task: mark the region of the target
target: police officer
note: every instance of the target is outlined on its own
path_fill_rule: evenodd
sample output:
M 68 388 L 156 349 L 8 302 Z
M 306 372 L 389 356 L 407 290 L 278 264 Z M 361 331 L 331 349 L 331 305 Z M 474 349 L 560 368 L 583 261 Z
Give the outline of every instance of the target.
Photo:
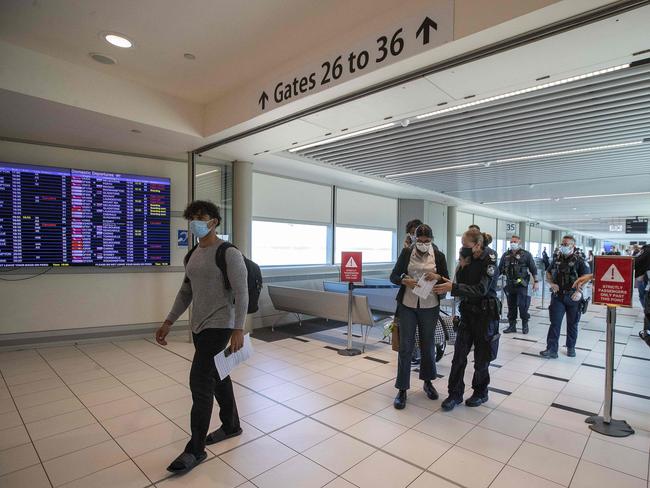
M 453 283 L 446 279 L 434 287 L 434 293 L 440 294 L 450 292 L 455 297 L 460 297 L 460 320 L 448 386 L 448 398 L 442 402 L 442 408 L 447 411 L 462 403 L 465 388 L 464 375 L 469 352 L 474 346 L 474 374 L 472 383 L 473 395 L 465 402 L 468 407 L 476 407 L 488 401 L 489 363 L 496 358 L 498 348 L 500 307 L 496 292 L 496 283 L 499 275 L 496 254 L 487 246 L 492 242 L 492 237 L 475 229 L 469 229 L 463 234 L 459 260 Z
M 578 278 L 589 274 L 590 270 L 583 258 L 575 252 L 575 238 L 568 235 L 562 238 L 562 243 L 558 254 L 554 255 L 546 274 L 546 278 L 552 292 L 551 302 L 549 307 L 550 325 L 547 337 L 547 348 L 539 353 L 544 358 L 558 358 L 558 345 L 562 321 L 566 313 L 567 320 L 567 335 L 566 344 L 568 357 L 575 357 L 575 348 L 582 305 L 582 292 L 574 285 Z
M 528 311 L 530 303 L 530 298 L 528 294 L 528 287 L 531 275 L 533 278 L 533 292 L 538 289 L 537 269 L 532 254 L 521 247 L 521 240 L 519 236 L 513 235 L 510 241 L 510 250 L 505 253 L 502 257 L 499 264 L 499 273 L 506 276 L 506 289 L 508 308 L 508 315 L 509 327 L 502 331 L 505 333 L 516 333 L 517 309 L 519 310 L 519 315 L 522 321 L 522 330 L 523 334 L 528 334 L 529 330 L 528 322 L 530 318 Z
M 635 257 L 635 275 L 638 279 L 642 278 L 642 283 L 645 283 L 645 288 L 642 302 L 644 311 L 644 329 L 638 334 L 650 347 L 650 245 L 646 244 Z

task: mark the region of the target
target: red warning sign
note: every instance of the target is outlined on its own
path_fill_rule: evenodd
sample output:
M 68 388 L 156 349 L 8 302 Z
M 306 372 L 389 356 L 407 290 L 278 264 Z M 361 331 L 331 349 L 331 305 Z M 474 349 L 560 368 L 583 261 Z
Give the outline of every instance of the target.
M 341 273 L 340 282 L 362 282 L 362 252 L 342 252 L 341 267 Z
M 628 307 L 632 307 L 634 275 L 634 258 L 627 256 L 595 256 L 594 268 L 594 291 L 593 300 L 595 304 L 608 305 L 614 305 Z

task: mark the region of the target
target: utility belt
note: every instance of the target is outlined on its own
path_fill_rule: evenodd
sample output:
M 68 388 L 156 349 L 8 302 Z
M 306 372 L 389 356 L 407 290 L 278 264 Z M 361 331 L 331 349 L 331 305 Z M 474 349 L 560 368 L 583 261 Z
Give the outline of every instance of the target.
M 499 320 L 501 316 L 501 311 L 502 305 L 500 301 L 493 297 L 487 297 L 489 298 L 473 299 L 466 299 L 461 302 L 460 309 L 461 314 L 478 315 L 483 316 L 489 320 Z
M 506 281 L 506 286 L 511 287 L 527 287 L 529 283 L 529 279 L 526 277 L 527 278 L 520 277 L 516 278 L 512 278 L 508 277 Z

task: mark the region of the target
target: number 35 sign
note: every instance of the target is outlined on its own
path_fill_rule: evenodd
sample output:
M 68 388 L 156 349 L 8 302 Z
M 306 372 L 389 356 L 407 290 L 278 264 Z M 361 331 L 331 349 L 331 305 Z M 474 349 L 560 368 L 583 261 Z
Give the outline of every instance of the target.
M 453 0 L 438 0 L 421 15 L 404 21 L 397 25 L 387 29 L 360 43 L 321 59 L 318 63 L 303 69 L 299 72 L 268 83 L 258 93 L 257 105 L 259 111 L 265 111 L 306 95 L 317 92 L 423 51 L 431 49 L 453 40 Z

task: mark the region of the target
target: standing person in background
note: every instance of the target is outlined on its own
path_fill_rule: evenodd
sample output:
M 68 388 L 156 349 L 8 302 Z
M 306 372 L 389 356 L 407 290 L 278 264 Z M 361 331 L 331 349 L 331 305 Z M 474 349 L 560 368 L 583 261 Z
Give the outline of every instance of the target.
M 548 268 L 550 264 L 550 259 L 545 246 L 543 249 L 542 256 L 542 261 L 544 266 L 544 270 L 545 272 Z
M 519 236 L 513 235 L 510 241 L 510 250 L 503 255 L 499 264 L 499 273 L 506 276 L 506 285 L 505 290 L 507 295 L 509 327 L 505 329 L 502 333 L 516 333 L 517 310 L 522 322 L 522 334 L 528 334 L 529 330 L 528 324 L 530 317 L 528 311 L 530 304 L 530 298 L 528 294 L 528 287 L 531 275 L 533 279 L 533 292 L 538 289 L 537 269 L 532 254 L 521 247 L 521 240 Z
M 206 459 L 205 446 L 242 434 L 232 383 L 230 377 L 220 378 L 214 364 L 214 356 L 224 350 L 230 341 L 230 350 L 234 352 L 242 348 L 244 337 L 243 330 L 247 314 L 248 300 L 247 270 L 242 254 L 233 246 L 228 247 L 225 242 L 218 238 L 215 231 L 222 221 L 217 205 L 206 201 L 194 201 L 188 205 L 184 212 L 184 218 L 190 222 L 192 234 L 199 239 L 198 245 L 192 249 L 190 257 L 186 259 L 184 280 L 168 317 L 155 334 L 156 341 L 164 346 L 172 325 L 193 302 L 191 321 L 192 336 L 195 349 L 189 380 L 193 403 L 191 411 L 191 437 L 184 450 L 168 467 L 168 471 L 177 474 L 186 473 Z M 209 434 L 208 433 L 215 398 L 219 406 L 220 428 Z M 224 275 L 216 262 L 220 247 L 224 255 L 228 279 L 231 289 L 226 289 Z
M 492 237 L 475 229 L 470 229 L 462 235 L 462 246 L 453 284 L 448 278 L 434 287 L 434 293 L 440 294 L 450 292 L 455 297 L 460 297 L 460 320 L 448 386 L 449 397 L 442 402 L 442 408 L 447 411 L 462 403 L 465 389 L 464 377 L 468 354 L 474 346 L 474 373 L 472 382 L 473 394 L 465 403 L 470 407 L 476 407 L 488 401 L 489 363 L 496 358 L 498 352 L 500 305 L 496 292 L 496 282 L 499 275 L 497 265 L 497 256 L 489 247 Z
M 587 262 L 588 266 L 589 264 L 590 272 L 593 272 L 594 267 L 594 254 L 592 250 L 590 250 L 588 251 Z
M 558 353 L 560 332 L 563 319 L 566 313 L 567 325 L 567 336 L 566 340 L 567 356 L 576 357 L 575 348 L 578 335 L 578 326 L 581 314 L 582 301 L 582 294 L 579 288 L 574 288 L 574 283 L 581 277 L 591 272 L 582 257 L 575 253 L 575 239 L 568 235 L 562 238 L 562 243 L 559 254 L 554 257 L 546 273 L 546 279 L 551 288 L 552 294 L 549 312 L 551 322 L 547 336 L 547 348 L 539 353 L 543 358 L 558 358 Z
M 394 402 L 395 409 L 403 409 L 406 405 L 407 391 L 410 387 L 411 361 L 414 345 L 416 329 L 419 331 L 421 359 L 419 378 L 424 381 L 424 391 L 430 399 L 435 400 L 439 395 L 431 383 L 436 377 L 436 366 L 433 352 L 434 328 L 438 320 L 440 302 L 438 296 L 433 292 L 424 299 L 413 293 L 419 280 L 423 278 L 428 281 L 440 281 L 443 277 L 448 279 L 448 274 L 445 255 L 432 247 L 433 234 L 429 225 L 421 224 L 416 231 L 416 242 L 414 248 L 403 248 L 390 277 L 392 283 L 402 285 L 396 297 L 398 304 L 397 316 L 399 320 L 399 342 L 398 369 L 395 387 L 399 390 Z

